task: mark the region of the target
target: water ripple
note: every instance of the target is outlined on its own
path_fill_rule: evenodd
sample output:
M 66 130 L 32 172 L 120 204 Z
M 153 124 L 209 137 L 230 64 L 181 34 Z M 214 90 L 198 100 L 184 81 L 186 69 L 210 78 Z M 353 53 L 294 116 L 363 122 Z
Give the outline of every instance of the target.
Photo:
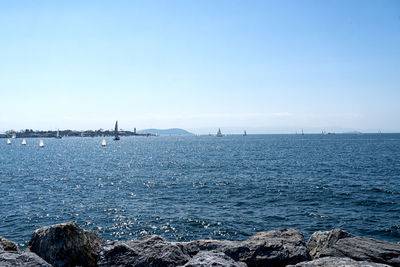
M 100 147 L 100 138 L 81 138 L 47 139 L 45 149 L 39 149 L 36 139 L 27 139 L 28 146 L 0 145 L 0 192 L 2 199 L 0 210 L 0 234 L 25 246 L 33 230 L 43 226 L 66 221 L 75 221 L 86 228 L 99 231 L 106 240 L 117 239 L 128 239 L 148 234 L 159 234 L 173 240 L 187 240 L 203 238 L 230 239 L 243 239 L 259 231 L 287 227 L 294 227 L 304 232 L 307 238 L 314 231 L 341 227 L 353 233 L 393 241 L 399 241 L 400 201 L 400 135 L 395 134 L 353 136 L 341 135 L 324 136 L 320 135 L 261 135 L 215 137 L 191 137 L 123 138 L 118 142 L 107 140 L 109 145 L 105 148 Z

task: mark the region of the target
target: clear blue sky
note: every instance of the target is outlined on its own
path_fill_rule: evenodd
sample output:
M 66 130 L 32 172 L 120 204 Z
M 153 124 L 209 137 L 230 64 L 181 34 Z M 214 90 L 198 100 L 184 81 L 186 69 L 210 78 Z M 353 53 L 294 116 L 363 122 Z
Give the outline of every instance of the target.
M 219 126 L 227 133 L 240 132 L 244 129 L 256 133 L 307 131 L 338 131 L 352 129 L 364 131 L 400 131 L 400 1 L 379 0 L 375 1 L 232 1 L 174 1 L 29 1 L 0 1 L 0 130 L 29 128 L 38 129 L 87 129 L 112 128 L 116 118 L 123 129 L 165 128 L 180 127 L 199 133 L 214 132 Z

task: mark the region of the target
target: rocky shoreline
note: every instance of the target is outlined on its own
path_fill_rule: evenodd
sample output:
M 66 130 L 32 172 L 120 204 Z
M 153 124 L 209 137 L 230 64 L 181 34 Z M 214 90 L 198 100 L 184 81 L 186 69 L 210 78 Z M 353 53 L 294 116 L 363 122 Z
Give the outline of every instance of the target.
M 315 232 L 306 243 L 302 233 L 294 229 L 282 229 L 263 232 L 258 233 L 243 241 L 214 240 L 200 240 L 185 242 L 170 242 L 159 236 L 154 235 L 128 241 L 116 241 L 104 242 L 97 232 L 80 228 L 73 222 L 68 222 L 38 229 L 33 233 L 28 246 L 22 253 L 16 244 L 0 236 L 0 266 L 10 267 L 19 266 L 40 267 L 83 266 L 115 267 L 120 266 L 152 266 L 156 267 L 167 266 L 201 267 L 222 266 L 240 267 L 249 266 L 290 266 L 303 267 L 326 266 L 400 266 L 400 244 L 352 235 L 344 230 L 336 229 L 324 232 Z

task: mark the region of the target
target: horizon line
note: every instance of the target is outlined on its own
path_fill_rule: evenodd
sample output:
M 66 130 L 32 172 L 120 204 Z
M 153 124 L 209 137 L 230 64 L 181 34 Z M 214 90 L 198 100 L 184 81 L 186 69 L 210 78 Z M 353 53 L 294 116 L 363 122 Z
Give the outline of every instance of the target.
M 304 131 L 304 135 L 309 134 L 320 134 L 324 133 L 328 135 L 337 134 L 393 134 L 400 133 L 400 131 L 394 131 L 380 130 L 376 131 L 372 130 L 352 130 L 334 131 L 315 131 L 317 130 L 309 131 Z M 24 132 L 27 130 L 31 130 L 35 132 L 43 132 L 66 131 L 82 132 L 89 131 L 114 131 L 114 129 L 105 129 L 101 128 L 97 129 L 59 129 L 61 128 L 44 130 L 42 129 L 30 129 L 26 128 L 26 129 L 17 130 L 11 129 L 3 131 L 0 131 L 0 134 L 7 134 L 7 132 L 13 133 Z M 252 128 L 243 128 L 242 132 L 234 131 L 227 131 L 222 135 L 242 135 L 243 131 L 247 131 L 247 135 L 273 135 L 277 134 L 298 135 L 302 135 L 302 129 L 299 131 L 276 131 L 278 132 L 269 131 L 252 133 L 247 130 Z M 160 128 L 152 127 L 143 129 L 135 128 L 137 132 L 148 130 L 161 130 L 159 131 L 178 129 L 183 130 L 191 134 L 198 135 L 216 135 L 210 132 L 208 133 L 200 133 L 197 131 L 192 131 L 195 129 L 186 129 L 177 127 L 165 128 Z M 118 131 L 125 132 L 132 132 L 135 130 L 125 129 L 121 129 Z M 217 129 L 222 127 L 209 127 Z M 231 128 L 230 126 L 226 128 Z M 204 127 L 200 129 L 205 129 Z M 178 133 L 174 135 L 179 135 Z

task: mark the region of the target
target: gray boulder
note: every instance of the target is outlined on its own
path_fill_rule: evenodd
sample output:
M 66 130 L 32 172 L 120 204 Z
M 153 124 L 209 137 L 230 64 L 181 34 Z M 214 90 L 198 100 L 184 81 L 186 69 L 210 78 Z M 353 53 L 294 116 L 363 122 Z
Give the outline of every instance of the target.
M 0 266 L 3 267 L 53 267 L 37 255 L 33 253 L 29 252 L 19 253 L 21 252 L 7 252 L 3 251 L 2 253 L 0 250 Z
M 4 250 L 5 251 L 12 251 L 19 252 L 19 250 L 18 245 L 14 242 L 10 241 L 5 238 L 0 236 L 0 251 Z
M 258 233 L 257 234 L 244 241 L 229 241 L 207 240 L 200 240 L 188 242 L 181 242 L 177 243 L 182 249 L 184 251 L 190 255 L 194 255 L 201 251 L 209 251 L 213 250 L 224 253 L 236 261 L 244 262 L 249 266 L 285 266 L 288 264 L 295 264 L 299 262 L 308 260 L 309 258 L 304 238 L 301 232 L 294 229 L 282 229 Z
M 396 266 L 400 266 L 400 246 L 399 244 L 363 237 L 354 236 L 343 230 L 338 229 L 334 229 L 328 232 L 316 232 L 311 236 L 307 245 L 311 258 L 315 259 L 325 257 L 348 257 L 358 261 L 364 261 L 380 263 Z
M 95 250 L 99 248 L 104 243 L 96 231 L 88 231 L 78 227 L 75 222 L 69 222 L 42 228 L 34 231 L 26 251 L 30 251 L 35 253 L 48 262 L 56 267 L 71 266 L 96 266 Z
M 352 259 L 348 258 L 328 257 L 323 257 L 325 258 L 314 259 L 316 260 L 306 262 L 302 262 L 295 265 L 289 265 L 286 267 L 390 267 L 389 265 L 383 264 L 364 261 L 356 261 Z
M 241 262 L 236 262 L 225 254 L 221 252 L 211 251 L 201 251 L 193 257 L 190 261 L 186 263 L 183 267 L 244 267 L 248 266 L 245 263 Z
M 154 236 L 148 236 L 140 239 L 123 242 L 115 241 L 110 242 L 104 245 L 99 254 L 98 266 L 110 267 L 123 266 L 150 266 L 154 267 L 171 266 L 177 266 L 182 265 L 189 261 L 190 257 L 182 251 L 180 247 L 168 241 L 161 237 L 153 235 Z

